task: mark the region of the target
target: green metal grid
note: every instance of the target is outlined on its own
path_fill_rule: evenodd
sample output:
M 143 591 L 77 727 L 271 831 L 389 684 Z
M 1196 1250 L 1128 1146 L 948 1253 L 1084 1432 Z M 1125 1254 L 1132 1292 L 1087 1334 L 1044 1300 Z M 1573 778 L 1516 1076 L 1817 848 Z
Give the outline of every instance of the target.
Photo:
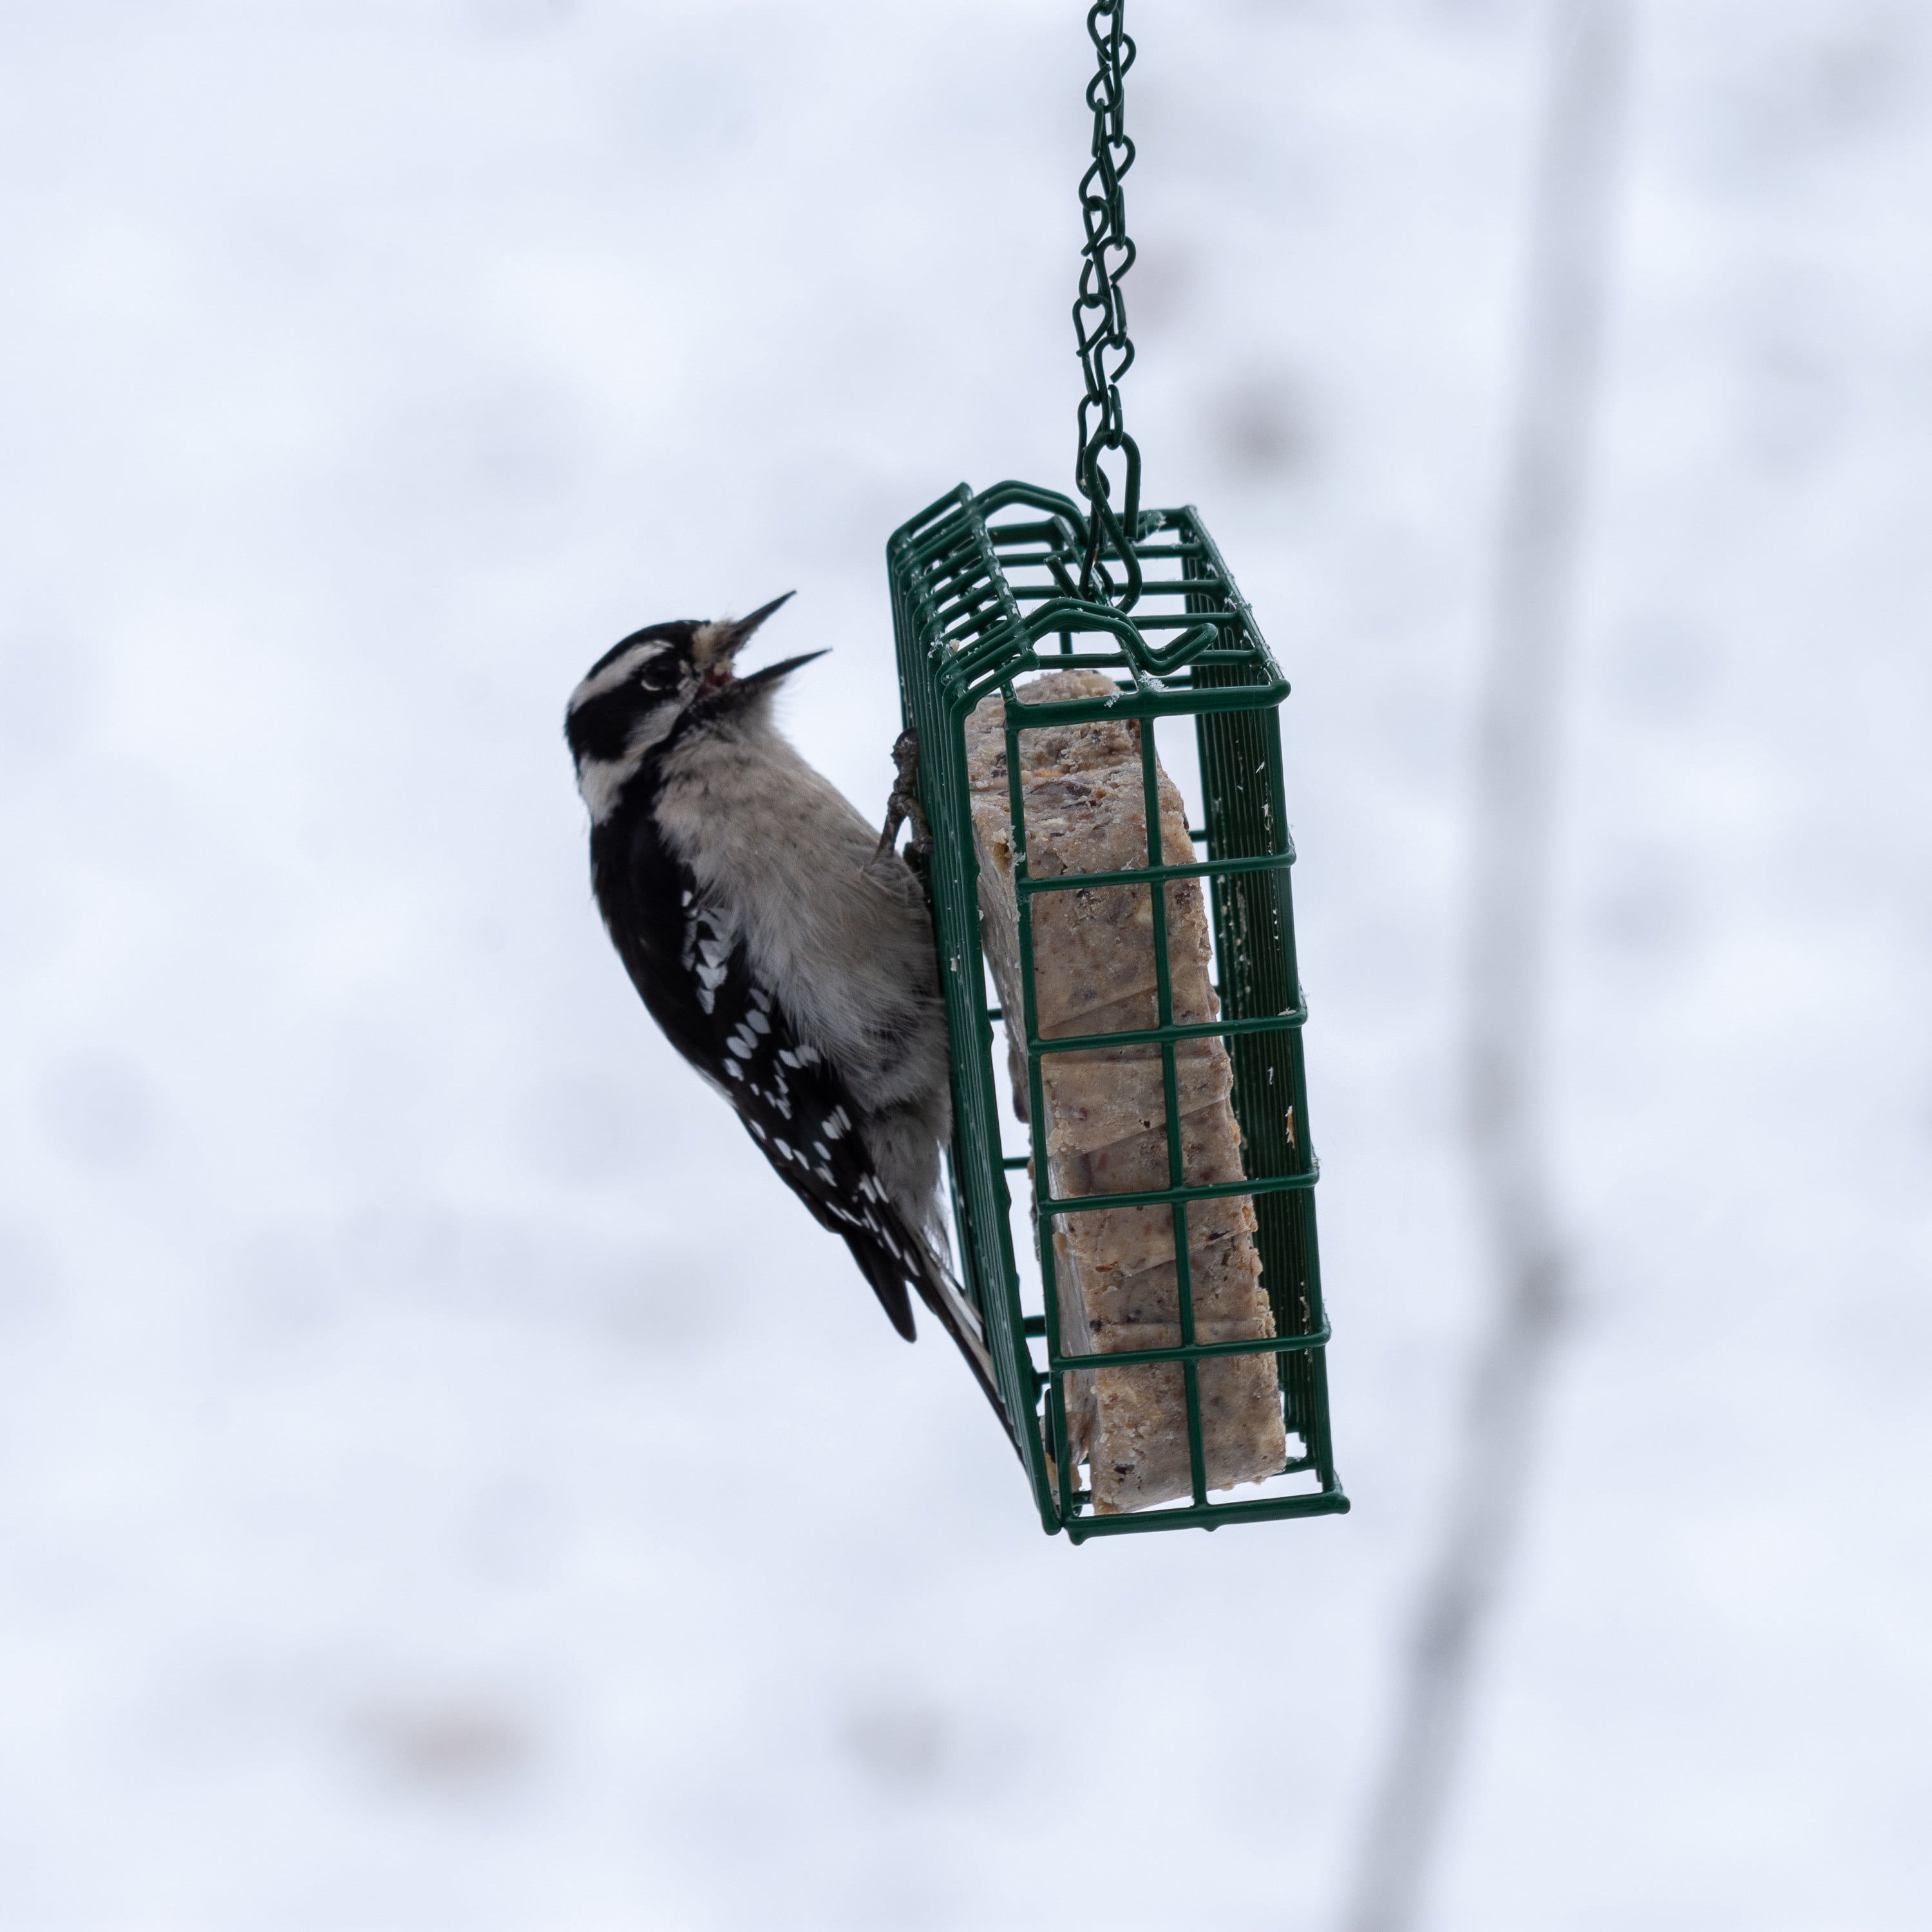
M 1288 869 L 1294 858 L 1286 821 L 1277 710 L 1288 690 L 1216 548 L 1192 508 L 1139 513 L 1134 548 L 1142 588 L 1134 616 L 1075 595 L 1088 533 L 1084 514 L 1067 496 L 1009 482 L 976 496 L 963 484 L 895 532 L 887 545 L 904 715 L 920 734 L 920 790 L 934 839 L 928 878 L 952 1051 L 954 1134 L 948 1166 L 964 1288 L 983 1318 L 999 1388 L 1047 1532 L 1090 1537 L 1346 1511 L 1332 1459 L 1324 1350 L 1330 1334 L 1322 1305 L 1312 1190 L 1319 1170 L 1310 1142 Z M 1034 1174 L 1048 1174 L 1040 1069 L 1046 1053 L 1145 1045 L 1161 1052 L 1171 1185 L 1156 1190 L 1032 1200 L 1035 1229 L 1059 1215 L 1166 1204 L 1174 1214 L 1180 1346 L 1082 1356 L 1063 1353 L 1052 1241 L 1037 1240 L 1042 1310 L 1025 1311 L 1007 1174 L 1028 1172 L 1029 1155 L 1004 1150 L 993 1022 L 1012 1023 L 988 1001 L 980 936 L 964 740 L 967 716 L 992 692 L 1004 697 Z M 1034 880 L 1028 874 L 1019 730 L 1103 718 L 1138 720 L 1149 849 L 1146 868 Z M 1038 892 L 1112 885 L 1150 886 L 1160 1024 L 1148 1029 L 1043 1040 L 1037 1033 L 1030 953 L 1031 901 Z M 1193 1490 L 1190 1501 L 1101 1516 L 1055 1443 L 1067 1441 L 1066 1376 L 1095 1367 L 1170 1362 L 1182 1364 Z M 1302 1450 L 1260 1496 L 1214 1500 L 1206 1489 L 1197 1364 L 1214 1357 L 1264 1352 L 1276 1358 L 1287 1427 Z M 1196 1342 L 1186 1218 L 1189 1203 L 1232 1194 L 1253 1198 L 1263 1279 L 1278 1330 L 1273 1338 L 1208 1345 Z M 1212 1185 L 1184 1184 L 1174 1044 L 1216 1036 L 1227 1042 L 1248 1178 Z M 1208 880 L 1222 1016 L 1204 1025 L 1173 1024 L 1166 880 Z M 1207 822 L 1192 835 L 1206 857 L 1177 860 L 1161 850 L 1154 721 L 1175 715 L 1194 718 Z M 1108 671 L 1118 697 L 1028 705 L 1015 698 L 1016 678 L 1069 668 Z

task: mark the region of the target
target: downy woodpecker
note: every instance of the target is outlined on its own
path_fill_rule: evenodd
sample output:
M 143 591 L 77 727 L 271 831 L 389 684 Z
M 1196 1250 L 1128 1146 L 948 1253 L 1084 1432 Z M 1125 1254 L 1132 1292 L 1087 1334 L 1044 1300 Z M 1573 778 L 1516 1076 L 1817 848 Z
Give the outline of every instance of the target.
M 898 1333 L 912 1340 L 915 1293 L 954 1338 L 1004 1423 L 980 1323 L 940 1259 L 940 1154 L 950 1131 L 947 1036 L 930 921 L 920 883 L 907 863 L 778 731 L 771 711 L 780 682 L 822 652 L 792 658 L 739 678 L 734 661 L 782 597 L 737 622 L 669 622 L 634 632 L 594 664 L 570 698 L 565 730 L 590 818 L 592 888 L 613 943 L 645 1005 L 676 1049 L 730 1102 L 759 1149 L 820 1224 L 843 1238 Z

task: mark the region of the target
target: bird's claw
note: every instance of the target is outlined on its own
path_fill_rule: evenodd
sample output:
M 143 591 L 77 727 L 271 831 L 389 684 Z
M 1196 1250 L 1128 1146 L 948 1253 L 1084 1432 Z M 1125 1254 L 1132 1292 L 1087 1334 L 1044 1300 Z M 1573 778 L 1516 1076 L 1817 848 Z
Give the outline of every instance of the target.
M 894 850 L 901 826 L 910 820 L 914 827 L 914 836 L 908 844 L 906 859 L 916 871 L 923 872 L 934 845 L 931 830 L 918 793 L 919 746 L 916 728 L 908 726 L 898 737 L 892 752 L 897 778 L 889 799 L 885 824 L 875 856 L 881 860 Z

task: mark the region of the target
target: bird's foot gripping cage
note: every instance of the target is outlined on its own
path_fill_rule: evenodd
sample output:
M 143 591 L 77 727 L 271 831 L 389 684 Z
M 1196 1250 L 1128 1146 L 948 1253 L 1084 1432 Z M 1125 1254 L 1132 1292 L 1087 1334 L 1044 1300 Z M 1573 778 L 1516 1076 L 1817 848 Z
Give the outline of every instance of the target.
M 982 1318 L 995 1378 L 1047 1531 L 1088 1536 L 1346 1511 L 1332 1461 L 1302 1045 L 1277 708 L 1288 691 L 1215 547 L 1192 508 L 1137 513 L 1131 536 L 1135 614 L 1078 596 L 1090 534 L 1084 513 L 1066 496 L 1011 482 L 975 496 L 963 485 L 896 531 L 888 548 L 904 718 L 919 734 L 919 788 L 932 836 L 929 880 L 952 1054 L 952 1194 L 964 1287 Z M 1078 862 L 1078 842 L 1054 845 L 1048 818 L 1073 786 L 1087 802 L 1107 791 L 1108 771 L 1073 782 L 1042 772 L 1079 726 L 1112 746 L 1113 810 L 1136 848 L 1100 866 Z M 1114 961 L 1138 946 L 1148 982 L 1125 1001 L 1077 984 L 1098 943 Z M 1203 822 L 1182 830 L 1179 793 L 1156 763 L 1157 742 L 1178 762 L 1197 758 Z M 1002 1106 L 992 1049 L 996 1023 L 1007 1034 L 1011 1107 Z M 1166 719 L 1192 720 L 1192 747 L 1159 732 Z M 988 987 L 988 942 L 1016 1011 Z M 1009 1150 L 1001 1123 L 1011 1114 L 1026 1120 L 1024 1143 Z M 1044 687 L 1016 681 L 1071 670 L 1088 674 Z M 994 877 L 981 878 L 988 838 L 1002 842 Z M 1016 1218 L 1008 1176 L 1027 1180 Z

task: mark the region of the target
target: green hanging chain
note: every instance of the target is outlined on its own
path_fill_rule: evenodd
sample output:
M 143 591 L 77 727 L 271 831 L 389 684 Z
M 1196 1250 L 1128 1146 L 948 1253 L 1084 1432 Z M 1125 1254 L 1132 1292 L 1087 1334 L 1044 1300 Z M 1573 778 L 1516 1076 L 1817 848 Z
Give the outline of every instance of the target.
M 1098 70 L 1086 90 L 1094 119 L 1090 164 L 1079 186 L 1085 237 L 1079 291 L 1072 312 L 1087 388 L 1079 406 L 1076 484 L 1089 506 L 1089 529 L 1078 593 L 1131 610 L 1142 593 L 1142 570 L 1133 548 L 1138 530 L 1142 459 L 1136 444 L 1125 432 L 1118 383 L 1135 358 L 1120 282 L 1134 263 L 1136 250 L 1126 231 L 1122 178 L 1132 164 L 1136 148 L 1124 130 L 1124 76 L 1135 59 L 1136 44 L 1124 32 L 1124 0 L 1096 0 L 1088 14 L 1088 31 L 1098 53 Z M 1110 501 L 1112 485 L 1101 465 L 1102 454 L 1112 449 L 1125 452 L 1124 501 L 1118 514 Z M 1102 560 L 1102 548 L 1110 549 L 1124 570 L 1125 582 L 1118 589 Z

